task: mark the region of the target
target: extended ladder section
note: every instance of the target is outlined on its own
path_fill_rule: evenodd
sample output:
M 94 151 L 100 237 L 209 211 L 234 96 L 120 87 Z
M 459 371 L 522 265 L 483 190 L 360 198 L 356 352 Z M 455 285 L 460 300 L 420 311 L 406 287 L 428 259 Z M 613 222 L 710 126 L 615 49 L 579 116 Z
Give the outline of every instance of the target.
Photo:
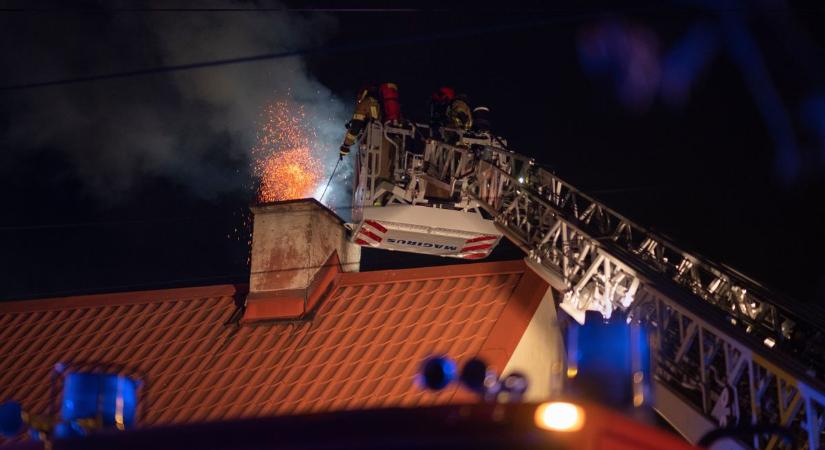
M 428 127 L 414 124 L 402 128 L 374 123 L 369 126 L 360 148 L 353 215 L 354 227 L 353 239 L 366 243 L 364 230 L 372 233 L 370 211 L 387 215 L 375 206 L 411 206 L 472 217 L 471 225 L 449 226 L 450 221 L 411 224 L 415 226 L 442 228 L 442 235 L 459 234 L 452 247 L 486 235 L 494 246 L 503 234 L 525 251 L 532 266 L 542 272 L 562 295 L 561 308 L 581 322 L 586 310 L 600 311 L 606 318 L 619 309 L 648 326 L 654 338 L 656 387 L 668 401 L 655 404 L 660 413 L 692 441 L 711 427 L 740 424 L 773 424 L 789 429 L 798 448 L 819 449 L 825 423 L 825 318 L 821 311 L 791 302 L 732 269 L 681 249 L 669 240 L 638 225 L 535 164 L 532 159 L 508 150 L 503 139 L 485 134 L 471 134 L 458 130 L 442 130 L 437 139 L 430 138 Z M 782 448 L 786 445 L 775 435 L 763 435 L 745 443 L 756 448 Z M 392 170 L 381 173 L 382 155 L 389 155 Z M 683 420 L 687 410 L 704 420 Z M 381 218 L 403 229 L 406 216 L 395 222 Z M 391 145 L 391 152 L 381 151 L 381 145 Z

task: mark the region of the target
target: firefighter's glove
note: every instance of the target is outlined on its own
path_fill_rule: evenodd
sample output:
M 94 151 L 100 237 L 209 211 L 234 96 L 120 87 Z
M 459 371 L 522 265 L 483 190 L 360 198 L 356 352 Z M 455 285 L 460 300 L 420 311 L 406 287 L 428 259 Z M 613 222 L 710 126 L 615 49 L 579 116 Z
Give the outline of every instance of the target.
M 342 145 L 339 149 L 339 157 L 342 158 L 345 156 L 349 155 L 350 151 L 350 149 L 348 146 Z

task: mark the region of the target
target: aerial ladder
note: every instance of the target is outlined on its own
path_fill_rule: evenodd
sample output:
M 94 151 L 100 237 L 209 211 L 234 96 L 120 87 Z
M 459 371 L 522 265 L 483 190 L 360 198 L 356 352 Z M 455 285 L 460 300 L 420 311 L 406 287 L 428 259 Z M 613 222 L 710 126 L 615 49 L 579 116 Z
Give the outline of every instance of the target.
M 558 307 L 581 323 L 587 310 L 599 312 L 607 319 L 617 310 L 648 327 L 652 336 L 657 411 L 684 435 L 695 439 L 710 428 L 734 424 L 768 424 L 784 428 L 793 435 L 796 448 L 818 449 L 825 444 L 825 315 L 821 310 L 788 300 L 733 269 L 682 249 L 669 239 L 635 223 L 536 164 L 534 160 L 510 150 L 505 140 L 491 134 L 444 128 L 432 136 L 427 125 L 370 122 L 358 148 L 350 239 L 362 246 L 467 259 L 486 258 L 504 236 L 524 250 L 528 264 L 546 278 L 562 299 Z M 783 448 L 786 444 L 775 435 L 761 434 L 744 443 L 755 448 Z M 382 158 L 390 158 L 392 170 L 381 174 Z

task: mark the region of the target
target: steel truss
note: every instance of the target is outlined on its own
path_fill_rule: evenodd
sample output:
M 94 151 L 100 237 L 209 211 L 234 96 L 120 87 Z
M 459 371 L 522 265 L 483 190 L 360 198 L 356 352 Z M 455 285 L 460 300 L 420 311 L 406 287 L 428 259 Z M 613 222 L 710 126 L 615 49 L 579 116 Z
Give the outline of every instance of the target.
M 453 146 L 438 139 L 427 139 L 423 155 L 397 151 L 395 201 L 415 202 L 429 183 L 450 191 L 456 209 L 475 204 L 492 216 L 504 234 L 519 245 L 556 280 L 553 286 L 565 294 L 560 307 L 581 321 L 585 310 L 600 311 L 606 318 L 619 309 L 652 327 L 654 338 L 658 380 L 707 417 L 723 425 L 743 422 L 777 424 L 790 428 L 799 447 L 819 448 L 825 420 L 825 336 L 822 331 L 825 318 L 819 311 L 806 310 L 773 293 L 734 270 L 678 248 L 667 239 L 636 224 L 543 168 L 536 167 L 531 159 L 506 149 L 503 140 L 488 135 L 474 136 L 455 129 L 448 132 L 459 139 Z M 416 129 L 377 126 L 367 134 L 381 132 L 384 137 L 399 142 L 417 137 Z M 756 436 L 751 444 L 757 448 L 775 448 L 784 445 L 774 437 Z

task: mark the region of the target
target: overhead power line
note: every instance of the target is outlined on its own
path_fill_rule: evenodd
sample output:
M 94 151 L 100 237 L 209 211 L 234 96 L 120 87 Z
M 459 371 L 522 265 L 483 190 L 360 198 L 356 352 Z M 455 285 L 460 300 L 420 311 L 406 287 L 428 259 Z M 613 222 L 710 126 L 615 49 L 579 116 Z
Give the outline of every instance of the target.
M 219 13 L 226 12 L 325 12 L 329 13 L 394 12 L 448 11 L 444 8 L 406 8 L 402 7 L 392 8 L 345 8 L 321 7 L 315 8 L 265 7 L 255 8 L 245 7 L 223 8 L 111 8 L 98 8 L 56 7 L 51 8 L 22 7 L 18 8 L 0 8 L 0 12 L 29 13 L 120 13 L 147 12 L 215 12 Z
M 318 54 L 330 54 L 450 39 L 464 38 L 478 35 L 545 26 L 562 22 L 577 21 L 600 15 L 601 11 L 585 10 L 579 11 L 549 10 L 504 10 L 512 12 L 520 11 L 541 14 L 544 18 L 535 20 L 445 32 L 409 36 L 397 39 L 375 40 L 335 46 L 323 46 L 231 58 L 174 65 L 170 65 L 43 81 L 22 83 L 0 86 L 0 91 L 13 91 L 107 80 L 224 66 Z M 98 12 L 103 13 L 120 12 L 256 12 L 277 11 L 290 12 L 295 11 L 318 12 L 435 12 L 439 9 L 391 8 L 382 9 L 360 8 L 200 8 L 116 8 L 110 9 L 42 8 L 0 8 L 0 12 Z M 659 8 L 624 8 L 622 12 L 649 13 L 664 12 Z M 713 9 L 717 13 L 742 12 L 737 7 L 726 9 Z M 692 11 L 687 8 L 678 8 L 667 13 L 683 14 Z M 482 9 L 481 11 L 494 12 Z
M 468 37 L 491 33 L 545 26 L 563 21 L 581 19 L 581 15 L 572 15 L 561 18 L 538 20 L 447 32 L 417 35 L 388 40 L 376 40 L 333 46 L 325 46 L 300 49 L 231 58 L 174 65 L 170 65 L 67 78 L 36 82 L 30 82 L 0 86 L 0 91 L 13 91 L 92 82 L 135 77 L 158 74 L 225 66 L 319 54 L 331 54 L 410 44 Z

